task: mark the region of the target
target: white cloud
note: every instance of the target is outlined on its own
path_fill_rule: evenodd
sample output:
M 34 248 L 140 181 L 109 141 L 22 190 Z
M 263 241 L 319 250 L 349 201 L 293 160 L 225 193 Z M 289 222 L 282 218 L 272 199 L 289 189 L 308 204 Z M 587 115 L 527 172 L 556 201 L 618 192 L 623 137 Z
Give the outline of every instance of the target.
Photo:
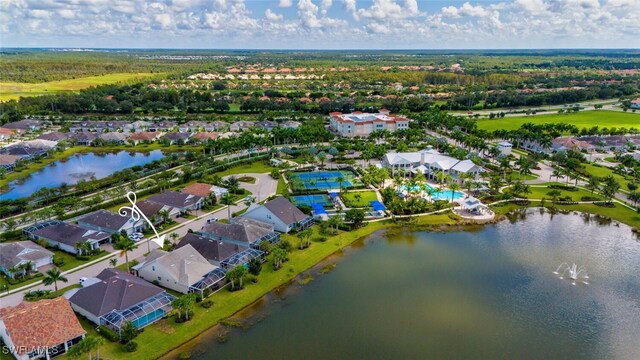
M 282 14 L 278 14 L 274 12 L 270 9 L 267 9 L 265 12 L 265 18 L 270 21 L 279 21 L 283 20 L 283 16 Z
M 293 4 L 293 0 L 280 0 L 279 3 L 278 7 L 284 8 L 288 8 L 292 6 Z

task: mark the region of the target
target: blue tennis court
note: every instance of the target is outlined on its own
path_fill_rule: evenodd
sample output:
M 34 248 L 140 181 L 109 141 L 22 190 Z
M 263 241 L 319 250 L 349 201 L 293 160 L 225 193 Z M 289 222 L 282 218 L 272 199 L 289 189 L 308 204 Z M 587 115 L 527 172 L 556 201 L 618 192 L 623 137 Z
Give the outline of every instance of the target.
M 313 204 L 319 204 L 325 207 L 329 207 L 334 206 L 328 195 L 322 194 L 320 195 L 305 195 L 291 196 L 290 199 L 294 205 L 299 206 L 306 206 L 313 207 Z
M 317 172 L 301 172 L 290 174 L 289 179 L 294 190 L 324 190 L 344 188 L 348 188 L 362 185 L 361 181 L 356 178 L 354 173 L 350 171 L 319 171 Z M 337 180 L 343 178 L 342 182 Z

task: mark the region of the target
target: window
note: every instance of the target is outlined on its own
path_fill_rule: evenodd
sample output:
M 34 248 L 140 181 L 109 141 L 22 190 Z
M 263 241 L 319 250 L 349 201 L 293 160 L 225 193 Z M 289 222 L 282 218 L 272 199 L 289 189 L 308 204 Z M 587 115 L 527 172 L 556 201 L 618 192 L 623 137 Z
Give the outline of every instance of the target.
M 267 215 L 267 217 L 268 219 L 272 219 L 272 216 L 271 215 Z
M 159 275 L 158 277 L 158 281 L 161 281 L 161 277 Z
M 152 266 L 152 271 L 156 272 L 155 271 L 155 266 Z

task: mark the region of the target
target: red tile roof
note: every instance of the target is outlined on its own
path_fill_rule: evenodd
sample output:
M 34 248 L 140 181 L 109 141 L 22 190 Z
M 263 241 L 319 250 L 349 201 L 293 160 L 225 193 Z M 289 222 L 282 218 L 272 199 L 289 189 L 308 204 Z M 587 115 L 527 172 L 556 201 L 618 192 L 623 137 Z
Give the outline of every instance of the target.
M 159 133 L 155 132 L 136 132 L 138 133 L 133 133 L 130 138 L 132 140 L 154 140 L 157 136 L 158 138 Z
M 200 196 L 206 198 L 211 192 L 212 185 L 207 184 L 203 183 L 193 183 L 193 184 L 186 186 L 182 191 L 183 193 L 195 195 Z
M 4 323 L 14 345 L 22 350 L 21 354 L 34 347 L 52 347 L 87 333 L 80 324 L 67 299 L 62 296 L 52 300 L 42 300 L 30 303 L 24 302 L 15 307 L 8 307 L 0 311 L 0 318 Z

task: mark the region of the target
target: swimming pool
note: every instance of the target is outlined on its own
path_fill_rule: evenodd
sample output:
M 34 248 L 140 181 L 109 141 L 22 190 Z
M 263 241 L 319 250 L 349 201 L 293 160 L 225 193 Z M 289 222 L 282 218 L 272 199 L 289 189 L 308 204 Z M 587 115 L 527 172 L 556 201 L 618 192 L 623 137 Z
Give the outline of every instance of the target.
M 451 201 L 453 195 L 454 200 L 460 199 L 464 197 L 464 194 L 460 192 L 449 190 L 439 190 L 428 184 L 426 186 L 432 190 L 433 192 L 431 196 L 432 200 L 440 200 Z M 423 188 L 419 186 L 411 187 L 404 185 L 400 189 L 407 191 L 412 190 L 420 192 Z

